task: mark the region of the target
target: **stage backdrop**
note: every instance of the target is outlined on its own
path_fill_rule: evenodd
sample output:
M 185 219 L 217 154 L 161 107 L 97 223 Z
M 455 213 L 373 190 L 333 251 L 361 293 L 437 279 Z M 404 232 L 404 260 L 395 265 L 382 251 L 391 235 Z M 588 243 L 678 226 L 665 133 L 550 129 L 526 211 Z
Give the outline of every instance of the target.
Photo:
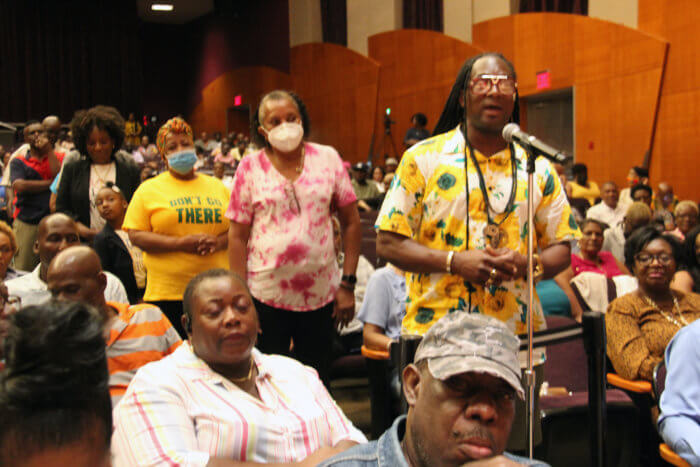
M 273 68 L 261 66 L 257 67 L 242 67 L 224 73 L 213 80 L 201 92 L 201 100 L 190 115 L 189 120 L 196 132 L 204 131 L 213 132 L 226 130 L 226 119 L 227 109 L 233 106 L 235 95 L 241 95 L 243 104 L 249 104 L 252 113 L 263 94 L 275 89 L 288 89 L 291 81 L 289 75 Z
M 292 86 L 307 106 L 311 122 L 311 134 L 307 135 L 311 141 L 334 146 L 345 160 L 353 162 L 366 160 L 371 142 L 374 116 L 376 108 L 379 70 L 379 64 L 373 60 L 342 46 L 326 43 L 313 43 L 294 46 L 290 51 L 290 71 Z
M 404 149 L 403 140 L 406 132 L 411 125 L 410 117 L 420 111 L 428 117 L 428 127 L 431 132 L 437 121 L 459 70 L 467 58 L 483 51 L 479 48 L 441 33 L 420 29 L 404 29 L 377 34 L 369 37 L 369 55 L 380 64 L 380 78 L 378 104 L 375 119 L 375 154 L 379 154 L 379 163 L 383 164 L 384 153 L 394 156 L 390 139 L 384 139 L 384 116 L 386 107 L 391 109 L 391 119 L 397 123 L 392 126 L 393 139 L 400 157 Z
M 666 38 L 670 43 L 668 57 L 664 77 L 651 163 L 651 178 L 654 185 L 663 180 L 672 183 L 677 195 L 683 198 L 698 201 L 700 197 L 700 184 L 697 179 L 700 142 L 700 61 L 698 59 L 698 44 L 700 44 L 700 8 L 697 0 L 678 0 L 671 2 L 660 0 L 639 0 L 639 29 Z
M 613 180 L 623 187 L 629 167 L 642 164 L 645 153 L 651 149 L 668 42 L 658 37 L 613 23 L 584 16 L 550 13 L 527 13 L 494 19 L 473 25 L 473 42 L 487 50 L 497 50 L 513 61 L 518 73 L 520 95 L 527 96 L 536 94 L 536 72 L 549 69 L 551 77 L 551 90 L 574 86 L 575 161 L 587 164 L 590 179 L 600 182 Z

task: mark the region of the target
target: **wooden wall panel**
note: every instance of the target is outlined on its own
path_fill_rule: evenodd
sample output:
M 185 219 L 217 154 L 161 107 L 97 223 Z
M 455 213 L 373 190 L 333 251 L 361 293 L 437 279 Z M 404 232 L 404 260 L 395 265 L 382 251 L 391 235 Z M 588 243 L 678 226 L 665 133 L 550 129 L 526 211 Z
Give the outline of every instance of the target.
M 645 151 L 651 146 L 654 121 L 668 43 L 662 39 L 624 26 L 584 16 L 549 13 L 528 13 L 499 18 L 474 25 L 473 34 L 474 43 L 487 50 L 498 50 L 512 60 L 518 73 L 520 95 L 525 98 L 536 94 L 536 71 L 548 69 L 551 74 L 552 89 L 574 87 L 575 161 L 588 164 L 590 178 L 599 182 L 613 180 L 623 186 L 629 167 L 642 164 Z
M 697 181 L 700 139 L 700 61 L 697 57 L 700 40 L 700 8 L 697 0 L 678 0 L 671 2 L 660 0 L 639 0 L 639 29 L 666 38 L 670 43 L 662 90 L 650 169 L 651 181 L 654 185 L 661 181 L 666 181 L 672 184 L 678 197 L 700 201 L 700 185 Z
M 366 160 L 372 135 L 373 119 L 376 107 L 379 72 L 378 63 L 345 47 L 333 44 L 312 43 L 295 46 L 290 50 L 290 70 L 293 88 L 303 100 L 308 110 L 311 121 L 311 131 L 310 140 L 335 147 L 344 159 L 353 162 Z
M 270 67 L 257 66 L 239 68 L 222 74 L 205 87 L 202 93 L 202 99 L 189 117 L 189 122 L 193 127 L 196 135 L 203 130 L 211 133 L 217 131 L 224 132 L 226 124 L 226 110 L 234 105 L 234 96 L 242 95 L 243 103 L 250 105 L 253 110 L 257 107 L 259 99 L 266 93 L 275 89 L 289 89 L 291 85 L 291 79 L 288 75 Z
M 385 152 L 393 155 L 390 146 L 383 148 L 384 134 L 383 115 L 387 107 L 392 109 L 391 118 L 397 122 L 392 128 L 393 137 L 399 157 L 404 151 L 403 138 L 410 125 L 410 118 L 414 113 L 423 112 L 428 118 L 428 127 L 431 131 L 436 124 L 457 74 L 466 59 L 483 51 L 472 45 L 434 31 L 411 29 L 404 29 L 377 34 L 369 37 L 369 55 L 381 64 L 378 102 L 375 120 L 375 129 L 376 135 L 375 152 L 378 156 L 378 163 L 383 164 Z

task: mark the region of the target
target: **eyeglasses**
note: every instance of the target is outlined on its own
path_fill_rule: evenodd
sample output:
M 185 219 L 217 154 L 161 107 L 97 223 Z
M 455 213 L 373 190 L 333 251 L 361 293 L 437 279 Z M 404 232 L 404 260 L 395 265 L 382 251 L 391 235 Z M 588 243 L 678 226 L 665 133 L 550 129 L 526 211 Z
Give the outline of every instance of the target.
M 666 253 L 661 253 L 657 255 L 653 255 L 648 253 L 640 252 L 634 256 L 635 260 L 641 265 L 647 265 L 652 263 L 655 258 L 660 264 L 664 265 L 668 265 L 674 260 L 673 256 Z
M 484 75 L 480 75 L 472 79 L 470 83 L 470 91 L 476 95 L 485 95 L 495 86 L 497 91 L 501 94 L 506 95 L 513 95 L 517 88 L 517 84 L 514 79 L 506 75 L 490 75 L 486 74 Z
M 285 185 L 285 194 L 289 202 L 289 208 L 295 215 L 299 215 L 301 210 L 299 201 L 298 201 L 293 184 L 289 183 L 289 184 Z

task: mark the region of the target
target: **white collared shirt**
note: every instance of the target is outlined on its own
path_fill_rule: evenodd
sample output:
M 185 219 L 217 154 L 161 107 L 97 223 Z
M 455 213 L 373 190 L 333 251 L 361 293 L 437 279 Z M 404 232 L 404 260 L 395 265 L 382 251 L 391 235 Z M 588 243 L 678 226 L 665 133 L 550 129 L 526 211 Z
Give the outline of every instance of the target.
M 619 201 L 615 209 L 610 208 L 610 207 L 602 201 L 597 204 L 589 208 L 586 214 L 586 218 L 594 219 L 607 224 L 610 227 L 614 227 L 621 223 L 625 216 L 628 205 Z
M 38 305 L 42 304 L 51 298 L 51 294 L 46 283 L 39 276 L 41 265 L 39 264 L 32 272 L 5 282 L 9 294 L 19 296 L 21 300 L 21 306 Z M 119 278 L 107 271 L 103 271 L 107 278 L 107 282 L 104 294 L 106 301 L 121 303 L 129 303 L 125 289 Z
M 221 457 L 233 460 L 260 462 L 293 462 L 302 460 L 321 447 L 332 446 L 344 440 L 366 443 L 364 435 L 354 427 L 336 404 L 320 381 L 315 371 L 287 357 L 262 354 L 254 348 L 253 356 L 258 372 L 256 384 L 260 399 L 255 398 L 213 370 L 195 355 L 189 343 L 185 342 L 170 356 L 144 366 L 138 371 L 114 412 L 115 429 L 112 440 L 112 451 L 116 466 L 165 465 L 205 466 L 211 457 Z

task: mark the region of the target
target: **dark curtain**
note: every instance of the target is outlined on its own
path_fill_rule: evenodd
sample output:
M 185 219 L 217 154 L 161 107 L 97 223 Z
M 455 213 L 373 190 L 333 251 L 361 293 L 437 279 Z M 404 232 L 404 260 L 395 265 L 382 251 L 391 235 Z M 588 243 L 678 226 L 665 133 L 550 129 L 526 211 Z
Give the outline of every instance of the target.
M 49 114 L 57 114 L 65 122 L 71 118 L 75 110 L 101 104 L 116 106 L 123 114 L 140 111 L 143 75 L 139 44 L 138 19 L 135 1 L 93 0 L 0 0 L 0 120 L 21 122 L 31 118 L 40 119 Z
M 403 0 L 403 28 L 427 29 L 442 32 L 443 30 L 443 0 Z
M 322 28 L 323 42 L 337 44 L 347 46 L 347 17 L 346 0 L 320 0 L 321 10 Z
M 567 13 L 584 15 L 588 15 L 588 0 L 520 0 L 520 13 L 533 12 L 548 12 Z

